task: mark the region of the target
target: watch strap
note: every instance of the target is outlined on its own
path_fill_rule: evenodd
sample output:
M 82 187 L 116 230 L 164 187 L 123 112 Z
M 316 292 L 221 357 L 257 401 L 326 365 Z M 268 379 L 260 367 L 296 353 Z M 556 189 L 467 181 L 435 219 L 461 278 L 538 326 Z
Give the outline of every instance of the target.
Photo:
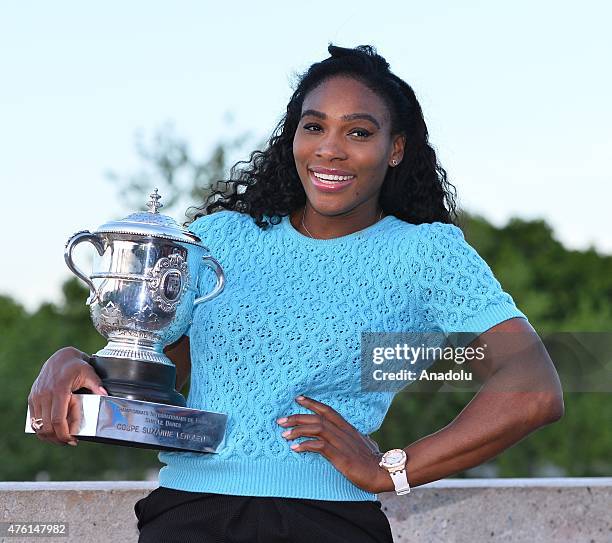
M 393 481 L 397 496 L 398 495 L 403 495 L 409 493 L 411 489 L 407 477 L 407 473 L 405 467 L 404 469 L 395 471 L 388 471 Z

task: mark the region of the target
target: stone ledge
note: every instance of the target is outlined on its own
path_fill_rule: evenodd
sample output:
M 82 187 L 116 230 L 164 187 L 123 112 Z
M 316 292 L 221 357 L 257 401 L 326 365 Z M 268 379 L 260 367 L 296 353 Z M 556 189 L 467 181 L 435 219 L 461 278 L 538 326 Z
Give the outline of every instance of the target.
M 448 479 L 417 487 L 408 495 L 381 494 L 380 499 L 391 524 L 395 541 L 418 541 L 424 543 L 478 543 L 482 541 L 581 543 L 612 543 L 612 478 L 540 478 L 536 479 Z M 134 503 L 158 486 L 156 482 L 129 481 L 112 481 L 86 482 L 0 482 L 0 509 L 3 521 L 26 522 L 69 522 L 69 538 L 45 538 L 44 541 L 72 541 L 93 542 L 114 540 L 123 542 L 137 541 L 136 521 L 133 510 Z M 36 539 L 9 537 L 0 540 L 11 543 Z

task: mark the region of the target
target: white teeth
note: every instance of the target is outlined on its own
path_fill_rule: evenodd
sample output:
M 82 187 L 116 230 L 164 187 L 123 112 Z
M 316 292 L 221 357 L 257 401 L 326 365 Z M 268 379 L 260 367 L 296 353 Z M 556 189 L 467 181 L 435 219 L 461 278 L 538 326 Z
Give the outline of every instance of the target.
M 325 181 L 346 181 L 351 179 L 355 177 L 354 175 L 347 176 L 331 175 L 319 173 L 312 171 L 313 175 L 319 179 Z

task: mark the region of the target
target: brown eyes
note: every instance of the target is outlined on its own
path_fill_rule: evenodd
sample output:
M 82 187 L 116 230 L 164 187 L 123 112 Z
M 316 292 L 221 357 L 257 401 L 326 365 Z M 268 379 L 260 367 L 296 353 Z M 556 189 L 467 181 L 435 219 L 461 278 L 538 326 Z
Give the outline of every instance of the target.
M 348 134 L 355 134 L 357 138 L 361 139 L 365 139 L 372 135 L 370 131 L 363 129 L 359 128 L 355 128 Z M 310 132 L 317 132 L 321 130 L 321 126 L 315 123 L 312 123 L 304 125 L 303 130 Z
M 354 129 L 352 133 L 357 133 L 362 134 L 358 137 L 368 138 L 371 134 L 372 133 L 368 131 L 363 129 Z

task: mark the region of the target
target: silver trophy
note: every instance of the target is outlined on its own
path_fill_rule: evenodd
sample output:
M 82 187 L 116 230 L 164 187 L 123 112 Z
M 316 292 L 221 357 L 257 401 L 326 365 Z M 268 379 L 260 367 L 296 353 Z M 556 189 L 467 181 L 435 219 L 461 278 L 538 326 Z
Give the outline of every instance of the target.
M 77 429 L 70 432 L 85 440 L 162 450 L 181 450 L 205 452 L 216 452 L 222 444 L 227 418 L 225 414 L 186 408 L 184 397 L 175 390 L 176 368 L 162 350 L 182 337 L 190 324 L 194 307 L 218 296 L 224 290 L 225 278 L 221 266 L 196 235 L 183 228 L 170 217 L 160 214 L 160 196 L 156 188 L 148 203 L 149 211 L 134 213 L 121 220 L 108 222 L 94 232 L 81 231 L 73 235 L 66 244 L 65 259 L 70 270 L 89 286 L 90 294 L 87 301 L 94 326 L 109 342 L 89 359 L 110 396 L 104 396 L 85 393 L 74 395 L 80 403 L 81 419 L 70 424 Z M 91 242 L 100 257 L 95 258 L 93 274 L 87 275 L 74 264 L 72 254 L 75 247 L 82 242 Z M 203 296 L 197 297 L 199 280 L 205 267 L 212 268 L 216 276 L 216 284 L 211 292 Z M 29 409 L 25 432 L 32 432 Z

